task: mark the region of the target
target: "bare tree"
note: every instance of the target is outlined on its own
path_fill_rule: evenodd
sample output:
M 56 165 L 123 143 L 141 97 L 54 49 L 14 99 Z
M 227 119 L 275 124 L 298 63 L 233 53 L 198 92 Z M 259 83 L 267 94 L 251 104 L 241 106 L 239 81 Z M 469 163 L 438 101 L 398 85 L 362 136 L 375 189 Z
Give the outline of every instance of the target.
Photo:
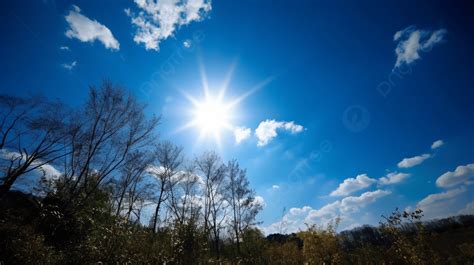
M 144 207 L 151 205 L 154 196 L 153 191 L 154 193 L 154 186 L 148 183 L 144 182 L 136 181 L 132 185 L 127 197 L 128 198 L 127 207 L 128 209 L 125 215 L 127 220 L 132 221 L 132 213 L 135 217 L 135 221 L 136 224 L 140 223 L 142 215 L 141 214 Z
M 174 184 L 177 183 L 172 179 L 176 177 L 180 167 L 183 161 L 182 152 L 182 148 L 178 147 L 170 142 L 164 142 L 157 145 L 155 154 L 156 160 L 159 166 L 153 168 L 152 172 L 157 182 L 158 190 L 156 197 L 156 203 L 155 212 L 153 217 L 152 226 L 154 232 L 156 232 L 159 218 L 159 215 L 162 203 L 167 200 Z
M 145 171 L 152 162 L 154 158 L 149 152 L 135 152 L 129 155 L 121 171 L 120 178 L 115 181 L 114 193 L 114 197 L 116 200 L 116 216 L 120 215 L 123 209 L 123 204 L 126 197 L 134 197 L 137 187 L 140 186 L 140 183 L 143 179 Z
M 201 210 L 202 209 L 200 192 L 202 191 L 202 180 L 199 176 L 195 174 L 193 165 L 189 165 L 176 175 L 175 183 L 172 188 L 170 194 L 170 198 L 168 201 L 168 206 L 171 212 L 172 221 L 177 222 L 181 227 L 186 224 L 197 221 Z
M 88 100 L 83 109 L 74 118 L 80 121 L 77 127 L 70 134 L 68 145 L 70 155 L 66 156 L 64 160 L 64 171 L 65 183 L 63 187 L 70 196 L 69 202 L 83 194 L 80 201 L 86 201 L 99 185 L 105 180 L 114 175 L 118 175 L 118 171 L 123 167 L 129 154 L 144 148 L 156 139 L 153 132 L 158 123 L 159 119 L 155 117 L 149 119 L 144 116 L 144 106 L 138 103 L 133 96 L 127 93 L 121 88 L 113 85 L 109 82 L 104 81 L 100 88 L 91 87 Z M 81 202 L 75 204 L 80 206 Z
M 55 102 L 48 102 L 40 97 L 34 98 L 24 98 L 4 95 L 0 95 L 0 175 L 0 198 L 9 191 L 15 182 L 22 176 L 44 167 L 67 154 L 64 150 L 64 141 L 67 135 L 66 131 L 64 107 L 60 104 Z
M 251 226 L 255 224 L 255 218 L 259 211 L 261 211 L 263 206 L 255 200 L 255 191 L 250 188 L 249 182 L 246 176 L 246 171 L 240 168 L 236 160 L 228 161 L 227 170 L 228 181 L 227 183 L 225 195 L 231 209 L 232 213 L 230 222 L 231 232 L 236 242 L 237 254 L 240 255 L 240 241 L 242 232 Z
M 219 243 L 220 239 L 220 235 L 226 215 L 227 204 L 224 196 L 226 167 L 221 161 L 220 157 L 216 153 L 210 152 L 204 154 L 196 160 L 197 168 L 203 177 L 204 185 L 203 197 L 204 196 L 203 214 L 205 231 L 209 234 L 215 249 L 218 260 L 220 256 L 220 247 Z

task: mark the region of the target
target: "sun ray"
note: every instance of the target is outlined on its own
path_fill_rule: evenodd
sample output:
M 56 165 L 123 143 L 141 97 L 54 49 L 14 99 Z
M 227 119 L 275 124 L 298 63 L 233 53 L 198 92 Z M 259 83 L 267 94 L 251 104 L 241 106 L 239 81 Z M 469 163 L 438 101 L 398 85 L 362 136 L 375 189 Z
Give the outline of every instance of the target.
M 209 86 L 206 73 L 205 74 L 205 69 L 204 65 L 200 59 L 199 66 L 200 74 L 202 86 L 204 91 L 205 98 L 208 99 L 209 95 Z
M 213 138 L 219 150 L 222 143 L 222 135 L 223 131 L 233 131 L 237 127 L 233 124 L 233 120 L 236 116 L 236 106 L 245 99 L 265 86 L 275 78 L 272 76 L 262 81 L 242 95 L 233 99 L 226 100 L 225 95 L 228 89 L 231 80 L 234 73 L 237 62 L 235 61 L 230 67 L 224 78 L 220 88 L 211 92 L 203 64 L 199 62 L 199 67 L 203 92 L 203 97 L 197 98 L 184 91 L 180 90 L 183 95 L 193 106 L 189 113 L 193 116 L 192 120 L 177 130 L 180 131 L 196 127 L 199 131 L 197 143 L 201 142 L 204 138 L 209 137 Z
M 267 85 L 269 83 L 274 79 L 274 76 L 273 76 L 264 80 L 252 88 L 242 95 L 235 99 L 229 103 L 229 107 L 232 107 L 238 104 L 249 96 L 256 92 Z
M 237 60 L 235 60 L 230 67 L 228 71 L 225 76 L 223 83 L 221 86 L 218 97 L 219 101 L 223 99 L 228 88 L 230 82 L 232 78 L 235 68 L 237 64 Z
M 177 133 L 197 126 L 197 122 L 194 120 L 191 121 L 180 127 L 173 132 L 176 132 Z
M 200 103 L 193 97 L 186 92 L 182 90 L 179 90 L 179 91 L 187 100 L 191 102 L 194 107 L 198 106 Z

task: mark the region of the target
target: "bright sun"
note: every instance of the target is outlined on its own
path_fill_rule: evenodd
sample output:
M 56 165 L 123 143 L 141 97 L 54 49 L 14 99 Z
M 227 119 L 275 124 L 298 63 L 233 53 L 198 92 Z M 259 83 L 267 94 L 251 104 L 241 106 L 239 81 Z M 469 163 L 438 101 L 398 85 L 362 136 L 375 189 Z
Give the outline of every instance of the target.
M 219 98 L 209 97 L 201 102 L 199 102 L 195 105 L 194 114 L 194 121 L 197 127 L 199 127 L 203 133 L 208 134 L 214 132 L 219 132 L 223 129 L 233 129 L 230 121 L 231 117 L 231 108 L 230 104 L 226 104 L 222 102 Z
M 210 136 L 214 138 L 219 147 L 221 143 L 221 135 L 224 130 L 233 131 L 235 126 L 232 124 L 232 120 L 236 111 L 235 111 L 234 107 L 238 104 L 241 99 L 239 98 L 229 102 L 224 101 L 224 90 L 219 91 L 218 96 L 211 95 L 208 89 L 204 89 L 205 96 L 201 99 L 196 99 L 188 95 L 185 95 L 192 104 L 191 114 L 192 118 L 190 122 L 183 127 L 183 129 L 194 127 L 200 131 L 198 141 L 202 139 Z
M 233 64 L 230 70 L 225 77 L 225 78 L 220 90 L 212 91 L 218 93 L 211 94 L 205 73 L 201 64 L 201 75 L 204 97 L 199 99 L 196 98 L 183 91 L 181 91 L 190 102 L 192 104 L 192 108 L 190 111 L 192 116 L 191 121 L 178 130 L 178 131 L 190 128 L 197 128 L 200 132 L 198 141 L 205 137 L 212 136 L 219 147 L 221 143 L 221 133 L 225 130 L 232 131 L 236 128 L 232 121 L 237 115 L 236 107 L 240 102 L 253 93 L 258 90 L 272 80 L 272 78 L 268 78 L 239 97 L 226 101 L 224 100 L 226 91 L 232 76 L 234 66 Z

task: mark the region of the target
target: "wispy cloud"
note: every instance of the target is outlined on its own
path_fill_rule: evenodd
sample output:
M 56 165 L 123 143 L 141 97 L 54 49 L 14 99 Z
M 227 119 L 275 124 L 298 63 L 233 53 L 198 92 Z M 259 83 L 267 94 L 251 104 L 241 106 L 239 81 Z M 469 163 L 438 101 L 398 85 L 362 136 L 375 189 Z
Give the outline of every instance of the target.
M 394 68 L 400 67 L 404 64 L 408 65 L 414 62 L 420 58 L 419 51 L 428 51 L 443 40 L 447 34 L 447 30 L 441 29 L 434 31 L 424 30 L 420 30 L 413 26 L 411 26 L 406 28 L 395 33 L 394 37 L 394 41 L 398 41 L 395 51 L 397 58 Z
M 303 131 L 304 127 L 301 125 L 296 124 L 292 121 L 290 122 L 271 120 L 265 120 L 260 123 L 255 131 L 255 134 L 258 139 L 257 146 L 263 146 L 267 145 L 270 141 L 278 135 L 277 130 L 283 130 L 288 131 L 293 134 L 299 133 Z
M 65 18 L 69 25 L 69 29 L 65 33 L 68 38 L 75 38 L 83 42 L 93 42 L 97 40 L 101 42 L 106 48 L 114 50 L 119 50 L 119 42 L 115 38 L 112 33 L 108 28 L 97 21 L 89 18 L 81 14 L 81 9 L 77 6 L 73 6 L 73 8 Z
M 398 163 L 398 167 L 401 168 L 410 168 L 420 164 L 424 162 L 425 160 L 430 158 L 432 156 L 429 154 L 424 154 L 422 155 L 416 156 L 409 158 L 404 158 L 403 160 Z
M 67 46 L 60 46 L 59 49 L 65 51 L 70 51 L 70 48 Z
M 234 130 L 234 134 L 235 142 L 236 144 L 240 144 L 243 141 L 251 136 L 251 129 L 246 127 L 236 127 Z
M 431 146 L 431 150 L 432 148 L 433 150 L 438 148 L 442 146 L 444 143 L 442 140 L 438 140 L 434 142 L 433 142 Z
M 62 67 L 68 70 L 72 70 L 77 65 L 77 61 L 74 61 L 70 63 L 65 63 L 61 64 Z
M 205 18 L 212 8 L 210 0 L 187 0 L 183 1 L 175 0 L 162 1 L 142 0 L 134 0 L 139 9 L 138 15 L 130 9 L 125 9 L 125 13 L 131 18 L 131 22 L 137 29 L 134 37 L 134 41 L 139 44 L 144 44 L 147 50 L 152 50 L 159 51 L 159 46 L 160 42 L 172 36 L 177 29 L 182 26 L 187 25 L 194 21 L 200 21 Z
M 470 184 L 474 183 L 474 162 L 473 164 L 461 165 L 456 168 L 453 172 L 449 171 L 440 176 L 436 181 L 436 185 L 439 187 L 452 187 L 461 184 Z
M 367 174 L 363 174 L 356 176 L 356 178 L 348 178 L 343 181 L 343 182 L 339 184 L 338 188 L 330 193 L 330 196 L 346 196 L 353 193 L 353 192 L 361 190 L 366 188 L 377 182 L 378 181 L 374 179 L 367 176 Z

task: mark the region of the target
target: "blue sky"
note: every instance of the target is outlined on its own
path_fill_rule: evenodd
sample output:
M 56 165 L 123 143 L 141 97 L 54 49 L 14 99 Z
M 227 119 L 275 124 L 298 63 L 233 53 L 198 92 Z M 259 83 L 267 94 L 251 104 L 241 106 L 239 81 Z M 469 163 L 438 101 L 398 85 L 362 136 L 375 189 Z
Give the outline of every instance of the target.
M 86 100 L 88 85 L 98 84 L 105 78 L 131 89 L 140 100 L 148 103 L 147 112 L 161 114 L 160 136 L 183 146 L 190 157 L 214 148 L 226 159 L 236 158 L 247 171 L 252 185 L 267 204 L 259 217 L 265 232 L 290 232 L 305 227 L 304 222 L 322 224 L 338 216 L 342 218 L 341 229 L 362 224 L 377 224 L 381 214 L 387 214 L 395 208 L 424 208 L 427 219 L 473 211 L 474 151 L 474 54 L 472 50 L 474 39 L 474 5 L 466 1 L 360 1 L 353 3 L 338 1 L 191 1 L 183 3 L 163 2 L 157 6 L 145 1 L 45 1 L 2 2 L 0 12 L 2 92 L 18 94 L 40 93 L 75 106 Z M 229 115 L 227 129 L 220 130 L 220 142 L 210 133 L 202 133 L 202 126 L 183 127 L 193 121 L 193 105 L 189 97 L 201 102 L 204 95 L 203 83 L 209 85 L 209 95 L 216 96 L 224 85 L 227 89 L 221 105 L 241 98 Z

